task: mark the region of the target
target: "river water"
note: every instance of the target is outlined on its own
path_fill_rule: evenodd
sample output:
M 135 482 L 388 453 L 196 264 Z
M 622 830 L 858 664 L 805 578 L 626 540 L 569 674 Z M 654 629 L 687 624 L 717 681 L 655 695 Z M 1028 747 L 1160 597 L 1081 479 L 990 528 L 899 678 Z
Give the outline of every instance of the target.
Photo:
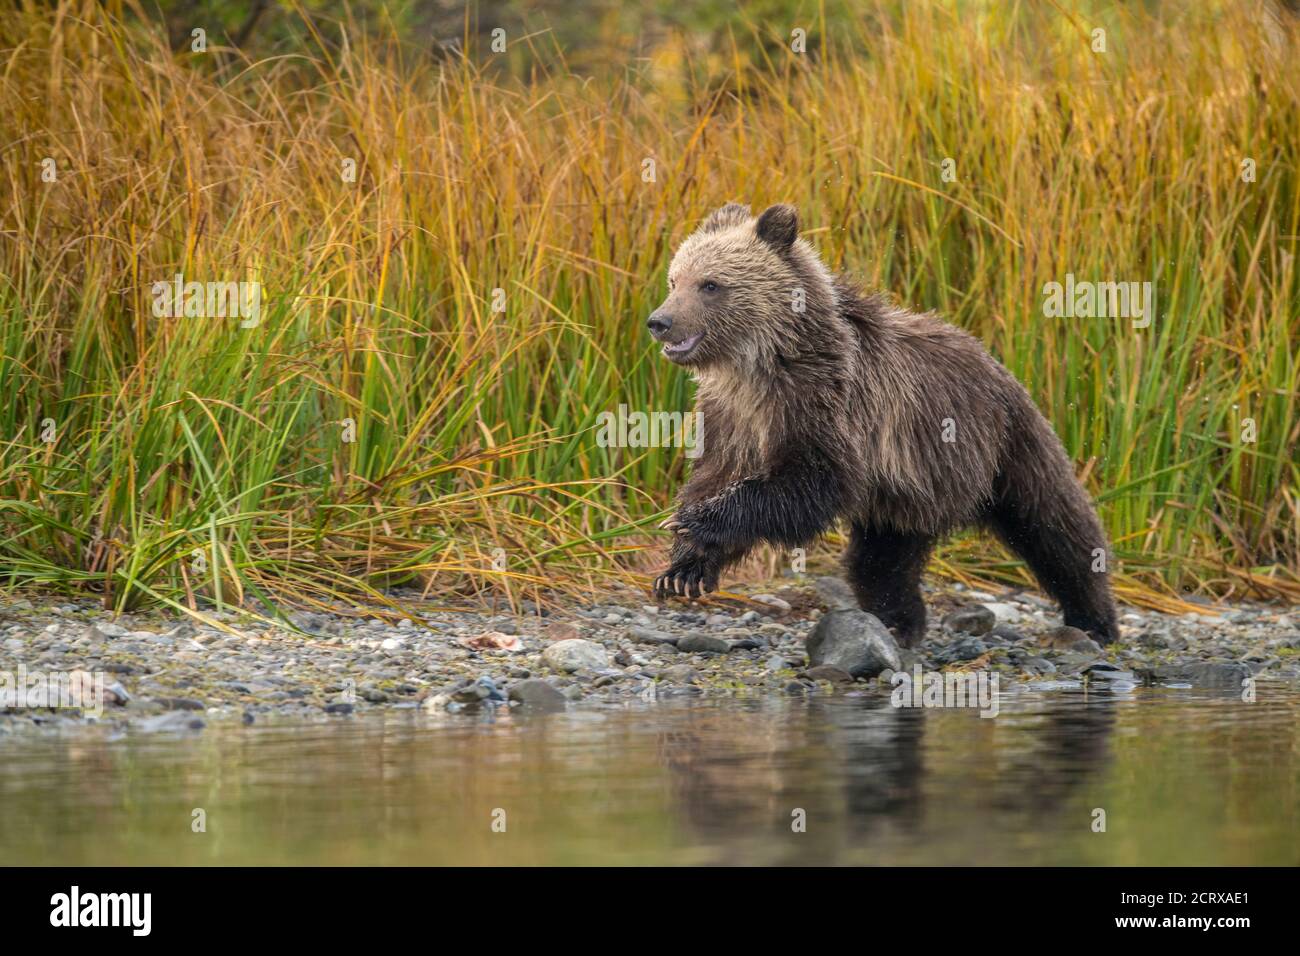
M 10 737 L 0 743 L 0 858 L 8 864 L 1078 864 L 1300 864 L 1300 695 L 1292 685 L 1260 685 L 1257 701 L 1177 689 L 1004 691 L 998 716 L 987 720 L 971 709 L 896 709 L 878 694 L 819 699 L 687 700 L 552 715 L 432 718 L 411 710 L 311 724 L 251 725 L 213 723 L 200 732 L 145 735 L 97 728 Z

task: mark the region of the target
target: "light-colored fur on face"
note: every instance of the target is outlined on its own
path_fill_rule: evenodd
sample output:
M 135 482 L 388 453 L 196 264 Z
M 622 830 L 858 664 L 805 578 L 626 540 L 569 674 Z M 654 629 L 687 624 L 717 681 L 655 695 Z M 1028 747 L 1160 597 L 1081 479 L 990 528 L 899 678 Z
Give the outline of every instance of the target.
M 833 277 L 808 242 L 793 238 L 794 212 L 789 212 L 788 232 L 774 241 L 759 236 L 759 221 L 743 206 L 728 204 L 707 218 L 677 249 L 668 272 L 669 295 L 657 312 L 672 315 L 674 323 L 668 341 L 679 342 L 702 332 L 702 342 L 679 364 L 690 365 L 702 381 L 732 372 L 751 378 L 767 373 L 791 341 L 793 328 L 811 312 L 834 308 L 835 292 Z M 711 281 L 719 287 L 714 293 L 701 287 Z M 781 239 L 793 239 L 787 246 Z
M 738 469 L 756 469 L 767 454 L 784 415 L 772 383 L 779 370 L 829 346 L 821 317 L 836 312 L 837 291 L 833 275 L 809 243 L 795 237 L 798 218 L 791 207 L 773 207 L 761 222 L 744 206 L 730 203 L 711 214 L 678 248 L 668 270 L 669 294 L 655 314 L 672 316 L 672 329 L 663 336 L 666 357 L 691 369 L 699 384 L 697 402 L 706 415 L 707 441 Z M 699 335 L 700 341 L 685 357 L 674 357 L 669 348 Z M 848 348 L 848 329 L 843 327 L 841 348 Z M 703 287 L 710 281 L 718 287 L 712 292 Z

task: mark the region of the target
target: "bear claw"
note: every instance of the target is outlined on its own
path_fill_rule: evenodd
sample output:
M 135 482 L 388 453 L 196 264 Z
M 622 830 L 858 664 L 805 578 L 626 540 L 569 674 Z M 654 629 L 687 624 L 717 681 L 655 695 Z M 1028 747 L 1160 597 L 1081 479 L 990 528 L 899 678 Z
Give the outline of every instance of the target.
M 669 571 L 656 579 L 652 590 L 657 596 L 664 597 L 674 595 L 690 598 L 697 598 L 714 590 L 716 585 L 708 580 L 701 573 L 689 571 Z

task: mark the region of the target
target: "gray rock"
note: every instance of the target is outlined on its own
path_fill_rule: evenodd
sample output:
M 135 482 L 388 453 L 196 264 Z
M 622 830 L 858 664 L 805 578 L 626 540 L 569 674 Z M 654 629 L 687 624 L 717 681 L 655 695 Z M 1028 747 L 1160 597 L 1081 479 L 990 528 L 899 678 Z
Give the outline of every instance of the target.
M 897 645 L 892 635 L 875 616 L 860 610 L 835 610 L 824 615 L 817 623 L 806 643 L 811 668 L 829 664 L 855 677 L 874 677 L 887 668 L 898 670 L 902 666 Z
M 941 665 L 965 661 L 974 660 L 988 652 L 988 646 L 980 637 L 973 635 L 968 635 L 939 649 L 935 653 L 935 661 Z
M 1100 654 L 1103 650 L 1087 633 L 1079 629 L 1067 626 L 1050 629 L 1039 638 L 1039 645 L 1053 650 L 1068 651 L 1075 653 Z
M 693 683 L 697 678 L 696 674 L 693 668 L 686 664 L 677 664 L 664 669 L 660 675 L 663 680 L 672 683 L 684 684 Z
M 1057 669 L 1055 664 L 1042 657 L 1028 657 L 1023 663 L 1023 668 L 1028 672 L 1037 675 L 1043 675 L 1055 673 Z
M 563 692 L 545 680 L 533 678 L 512 684 L 507 692 L 509 700 L 517 702 L 521 709 L 543 713 L 564 711 L 568 702 Z
M 640 627 L 635 627 L 627 629 L 626 636 L 630 639 L 639 643 L 662 645 L 664 644 L 676 646 L 680 638 L 663 631 Z
M 951 632 L 980 636 L 989 633 L 996 622 L 996 616 L 994 612 L 983 606 L 958 609 L 946 615 L 942 621 L 943 626 Z
M 1145 631 L 1137 637 L 1137 643 L 1143 647 L 1151 649 L 1169 649 L 1173 647 L 1170 631 L 1165 628 L 1154 628 Z
M 584 669 L 599 670 L 609 667 L 608 656 L 603 646 L 594 642 L 582 639 L 561 640 L 548 646 L 543 653 L 543 660 L 555 670 L 568 673 Z
M 722 654 L 730 650 L 731 645 L 723 639 L 706 635 L 689 635 L 679 639 L 676 646 L 679 651 L 686 653 L 699 653 Z

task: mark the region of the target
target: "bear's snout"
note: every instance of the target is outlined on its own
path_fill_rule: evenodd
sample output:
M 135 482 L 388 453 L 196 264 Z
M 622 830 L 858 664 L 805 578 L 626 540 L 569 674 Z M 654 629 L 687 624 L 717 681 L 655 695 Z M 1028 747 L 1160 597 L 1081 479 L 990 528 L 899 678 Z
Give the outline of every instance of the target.
M 657 339 L 662 340 L 665 335 L 671 330 L 673 324 L 673 320 L 672 316 L 665 313 L 661 310 L 656 310 L 648 319 L 647 325 L 652 335 Z

